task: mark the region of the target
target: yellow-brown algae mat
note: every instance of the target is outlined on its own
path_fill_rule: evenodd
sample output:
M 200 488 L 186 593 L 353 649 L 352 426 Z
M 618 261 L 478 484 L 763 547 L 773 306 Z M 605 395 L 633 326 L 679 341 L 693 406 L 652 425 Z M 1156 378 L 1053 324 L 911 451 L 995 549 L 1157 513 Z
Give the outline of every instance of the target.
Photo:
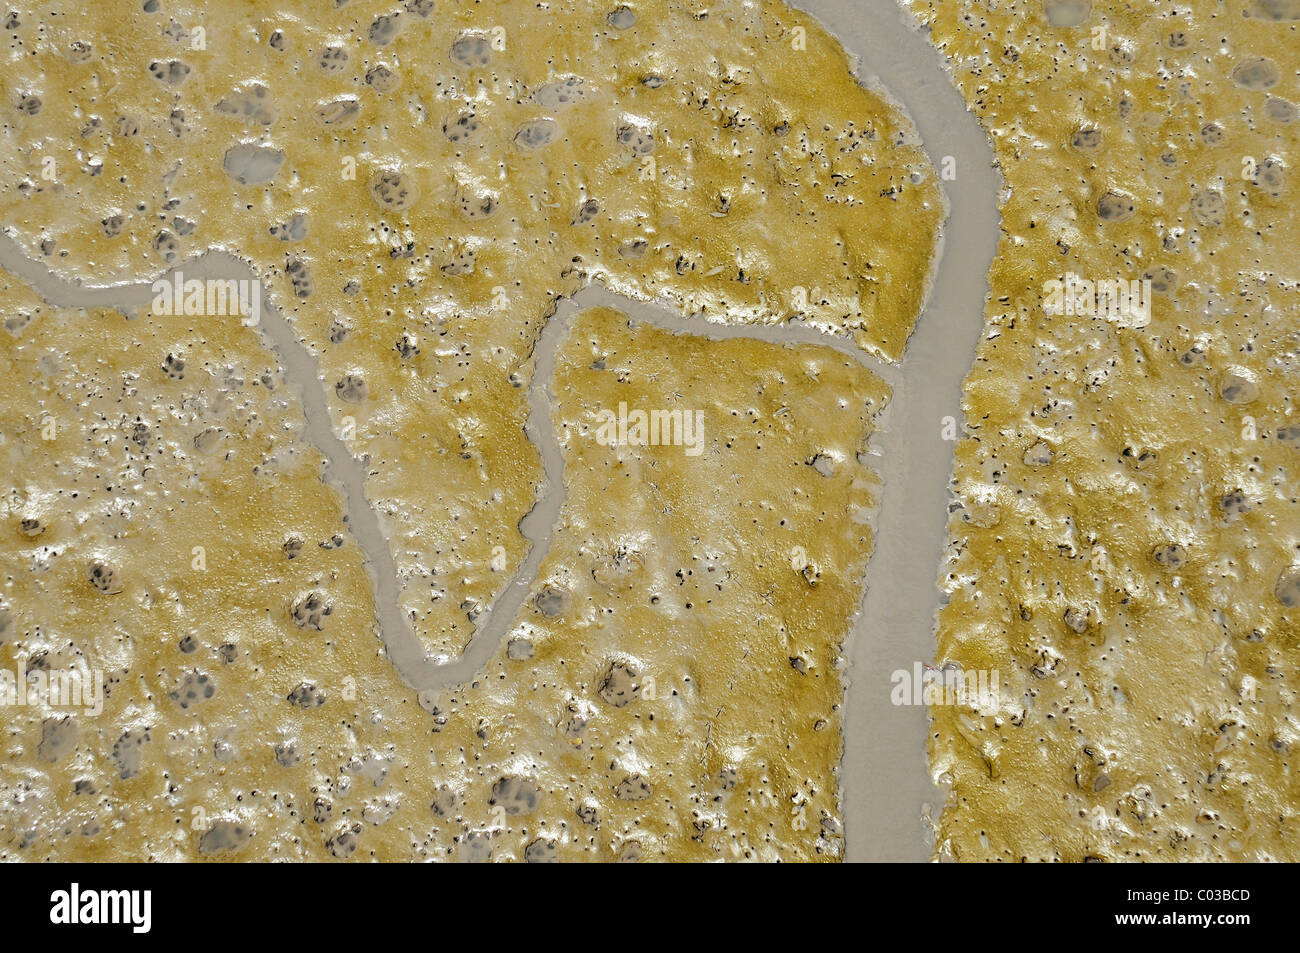
M 860 599 L 877 481 L 859 458 L 887 390 L 860 362 L 828 347 L 685 338 L 623 323 L 617 312 L 585 312 L 557 359 L 555 427 L 566 456 L 567 503 L 529 604 L 480 677 L 421 708 L 378 641 L 370 576 L 280 361 L 239 307 L 190 306 L 183 281 L 131 317 L 109 308 L 52 308 L 9 275 L 4 278 L 6 378 L 4 448 L 12 462 L 5 506 L 0 662 L 16 672 L 85 673 L 105 691 L 82 707 L 16 706 L 5 711 L 0 854 L 29 858 L 704 858 L 831 859 L 842 852 L 836 772 L 841 752 L 839 647 Z M 215 247 L 247 259 L 317 360 L 337 432 L 369 470 L 365 490 L 390 536 L 404 613 L 428 652 L 454 658 L 520 562 L 527 543 L 516 526 L 535 501 L 542 466 L 524 431 L 535 344 L 555 301 L 592 280 L 723 323 L 800 324 L 849 337 L 870 356 L 898 360 L 921 305 L 943 208 L 934 175 L 899 110 L 855 80 L 839 47 L 806 16 L 766 2 L 717 12 L 680 4 L 499 6 L 491 18 L 412 0 L 400 10 L 357 2 L 338 10 L 172 5 L 153 1 L 17 10 L 0 95 L 9 108 L 0 163 L 0 219 L 30 257 L 86 283 L 147 280 Z M 691 435 L 642 446 L 617 422 L 631 412 L 700 413 Z
M 999 673 L 999 705 L 985 714 L 965 705 L 935 706 L 931 754 L 935 780 L 952 788 L 938 826 L 938 856 L 965 860 L 1296 860 L 1300 855 L 1296 691 L 1300 681 L 1300 419 L 1295 400 L 1300 344 L 1295 204 L 1300 5 L 1293 0 L 1246 0 L 1209 4 L 1017 0 L 994 3 L 916 1 L 908 4 L 949 59 L 956 80 L 993 141 L 1006 182 L 1001 250 L 993 268 L 986 329 L 965 392 L 965 436 L 957 445 L 950 555 L 943 579 L 951 599 L 940 619 L 938 655 L 970 673 Z

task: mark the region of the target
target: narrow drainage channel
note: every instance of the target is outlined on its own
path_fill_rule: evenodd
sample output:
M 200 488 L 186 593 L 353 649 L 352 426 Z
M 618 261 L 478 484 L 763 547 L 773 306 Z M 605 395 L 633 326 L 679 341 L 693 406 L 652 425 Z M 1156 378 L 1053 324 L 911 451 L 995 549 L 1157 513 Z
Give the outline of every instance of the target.
M 528 396 L 529 415 L 525 430 L 542 457 L 545 477 L 537 502 L 518 525 L 530 545 L 525 559 L 486 612 L 462 654 L 450 660 L 428 656 L 400 607 L 398 577 L 390 545 L 375 511 L 364 495 L 368 459 L 358 459 L 334 430 L 316 360 L 263 288 L 258 332 L 284 368 L 286 384 L 301 400 L 305 424 L 300 437 L 325 455 L 325 478 L 343 493 L 350 530 L 364 554 L 373 587 L 380 632 L 388 656 L 405 682 L 419 692 L 422 705 L 433 705 L 438 690 L 473 680 L 483 669 L 514 622 L 546 556 L 564 499 L 564 462 L 551 420 L 555 397 L 550 390 L 556 357 L 575 310 L 600 304 L 620 308 L 636 320 L 669 330 L 713 339 L 747 337 L 779 344 L 817 344 L 834 348 L 890 379 L 896 372 L 844 340 L 808 328 L 726 326 L 674 313 L 665 306 L 634 301 L 590 284 L 569 299 L 560 300 L 546 321 L 534 351 L 534 368 Z M 111 307 L 130 315 L 151 305 L 153 280 L 96 286 L 65 280 L 25 256 L 13 239 L 0 234 L 0 265 L 33 287 L 50 306 L 70 308 Z M 225 251 L 209 250 L 159 275 L 169 281 L 176 271 L 198 280 L 257 280 L 250 264 Z

